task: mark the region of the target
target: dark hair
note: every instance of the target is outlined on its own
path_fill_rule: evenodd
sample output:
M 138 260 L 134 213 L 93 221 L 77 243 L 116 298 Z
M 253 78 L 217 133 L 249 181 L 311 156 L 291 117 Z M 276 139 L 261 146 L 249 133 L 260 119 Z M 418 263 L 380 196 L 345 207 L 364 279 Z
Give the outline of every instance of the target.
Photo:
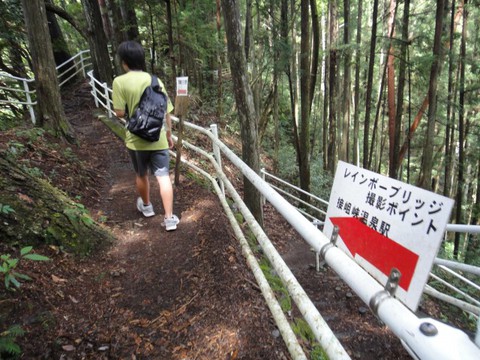
M 123 41 L 119 46 L 117 50 L 117 54 L 120 60 L 126 64 L 130 70 L 141 70 L 145 71 L 146 67 L 145 62 L 145 53 L 143 48 L 138 42 L 134 41 Z

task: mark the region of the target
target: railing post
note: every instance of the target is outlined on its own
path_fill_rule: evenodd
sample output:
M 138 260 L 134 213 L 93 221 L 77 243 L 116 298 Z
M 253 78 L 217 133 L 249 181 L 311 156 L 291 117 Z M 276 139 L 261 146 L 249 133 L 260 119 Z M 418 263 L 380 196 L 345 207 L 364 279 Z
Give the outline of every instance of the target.
M 219 168 L 222 168 L 221 154 L 218 145 L 217 146 L 215 142 L 213 142 L 213 150 L 215 158 L 219 166 Z M 218 128 L 216 124 L 211 124 L 210 127 L 212 133 L 216 140 L 217 138 L 218 140 Z M 223 194 L 225 195 L 224 183 L 219 179 L 219 184 Z
M 265 174 L 265 168 L 261 168 L 260 173 L 260 177 L 261 175 L 262 180 L 266 181 Z M 264 196 L 263 195 L 262 193 L 261 198 L 261 203 L 263 207 L 266 203 L 266 200 Z
M 95 87 L 95 82 L 92 72 L 93 74 L 93 70 L 92 70 L 88 72 L 88 76 L 90 77 L 90 85 L 92 89 L 92 94 L 94 98 L 95 104 L 95 105 L 98 109 L 99 105 L 97 96 L 96 85 Z
M 314 251 L 315 253 L 316 272 L 320 272 L 320 268 L 324 266 L 325 265 L 325 261 L 321 261 L 320 258 L 320 252 L 318 251 Z M 321 220 L 315 219 L 313 221 L 312 219 L 312 224 L 318 229 L 320 230 L 320 227 L 322 224 Z
M 28 83 L 26 79 L 24 79 L 23 82 L 25 92 L 29 110 L 33 125 L 34 124 L 36 124 L 35 112 L 34 111 L 30 94 Z
M 477 329 L 475 339 L 475 343 L 480 349 L 480 316 L 477 320 Z
M 108 117 L 111 118 L 112 118 L 113 110 L 111 106 L 109 93 L 108 90 L 108 86 L 106 82 L 105 81 L 102 85 L 104 89 L 104 93 L 105 101 L 107 108 Z
M 82 72 L 85 79 L 86 77 L 84 62 L 83 54 L 84 53 L 80 52 L 80 62 L 82 70 Z

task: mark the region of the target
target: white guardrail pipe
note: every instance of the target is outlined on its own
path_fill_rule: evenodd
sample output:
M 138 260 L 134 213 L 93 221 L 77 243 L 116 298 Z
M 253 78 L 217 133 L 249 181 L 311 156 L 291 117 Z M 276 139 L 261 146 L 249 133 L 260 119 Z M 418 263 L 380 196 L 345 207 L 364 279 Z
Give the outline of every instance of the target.
M 211 181 L 214 188 L 233 229 L 235 234 L 241 245 L 242 251 L 251 270 L 270 310 L 277 326 L 288 349 L 290 354 L 294 360 L 308 360 L 280 305 L 277 300 L 274 293 L 267 280 L 241 229 L 235 217 L 226 200 L 224 190 L 220 188 L 215 179 L 205 171 L 183 159 L 181 161 Z M 187 142 L 183 145 L 189 145 Z M 175 141 L 177 139 L 174 135 Z M 174 155 L 176 153 L 170 152 Z
M 244 203 L 229 180 L 225 175 L 213 157 L 203 150 L 184 141 L 183 145 L 192 149 L 208 158 L 213 164 L 220 179 L 235 202 L 256 237 L 264 252 L 274 269 L 282 280 L 292 298 L 312 330 L 315 337 L 331 360 L 351 359 L 318 311 L 281 257 L 273 246 L 264 232 Z M 201 127 L 202 131 L 206 131 Z
M 330 240 L 288 202 L 275 191 L 257 174 L 243 163 L 241 159 L 207 130 L 186 121 L 184 125 L 198 130 L 210 137 L 235 166 L 241 170 L 248 179 L 307 242 L 315 251 L 323 254 L 326 262 L 350 287 L 366 304 L 370 304 L 376 314 L 402 341 L 411 355 L 420 359 L 459 359 L 463 360 L 468 359 L 476 360 L 480 359 L 480 348 L 475 345 L 464 332 L 430 318 L 420 319 L 400 302 L 389 295 L 381 285 L 342 251 L 331 244 Z

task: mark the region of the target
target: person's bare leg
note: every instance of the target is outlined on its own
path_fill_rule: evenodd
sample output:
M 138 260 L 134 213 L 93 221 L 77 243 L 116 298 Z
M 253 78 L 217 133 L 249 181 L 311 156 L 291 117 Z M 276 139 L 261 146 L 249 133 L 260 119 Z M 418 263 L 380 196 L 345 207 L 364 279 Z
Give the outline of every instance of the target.
M 165 217 L 168 218 L 172 217 L 173 213 L 173 187 L 170 178 L 167 174 L 166 176 L 156 176 L 160 189 L 160 194 L 162 201 L 165 213 Z
M 136 179 L 136 186 L 138 193 L 142 199 L 144 205 L 149 205 L 150 203 L 149 195 L 150 187 L 148 175 L 142 176 L 138 176 L 137 174 Z

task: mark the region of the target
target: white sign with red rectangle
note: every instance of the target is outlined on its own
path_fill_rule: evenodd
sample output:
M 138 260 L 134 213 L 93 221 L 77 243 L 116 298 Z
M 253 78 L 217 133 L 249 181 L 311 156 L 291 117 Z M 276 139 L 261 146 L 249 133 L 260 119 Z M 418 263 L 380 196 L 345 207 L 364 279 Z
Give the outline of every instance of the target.
M 188 96 L 188 77 L 178 77 L 176 78 L 177 88 L 176 95 L 179 96 Z
M 393 268 L 400 270 L 401 276 L 395 296 L 412 310 L 416 310 L 434 260 L 439 249 L 454 204 L 453 200 L 437 194 L 355 166 L 344 162 L 339 162 L 337 168 L 329 202 L 323 233 L 329 238 L 335 225 L 339 227 L 339 239 L 336 244 L 353 258 L 380 283 L 385 285 Z

